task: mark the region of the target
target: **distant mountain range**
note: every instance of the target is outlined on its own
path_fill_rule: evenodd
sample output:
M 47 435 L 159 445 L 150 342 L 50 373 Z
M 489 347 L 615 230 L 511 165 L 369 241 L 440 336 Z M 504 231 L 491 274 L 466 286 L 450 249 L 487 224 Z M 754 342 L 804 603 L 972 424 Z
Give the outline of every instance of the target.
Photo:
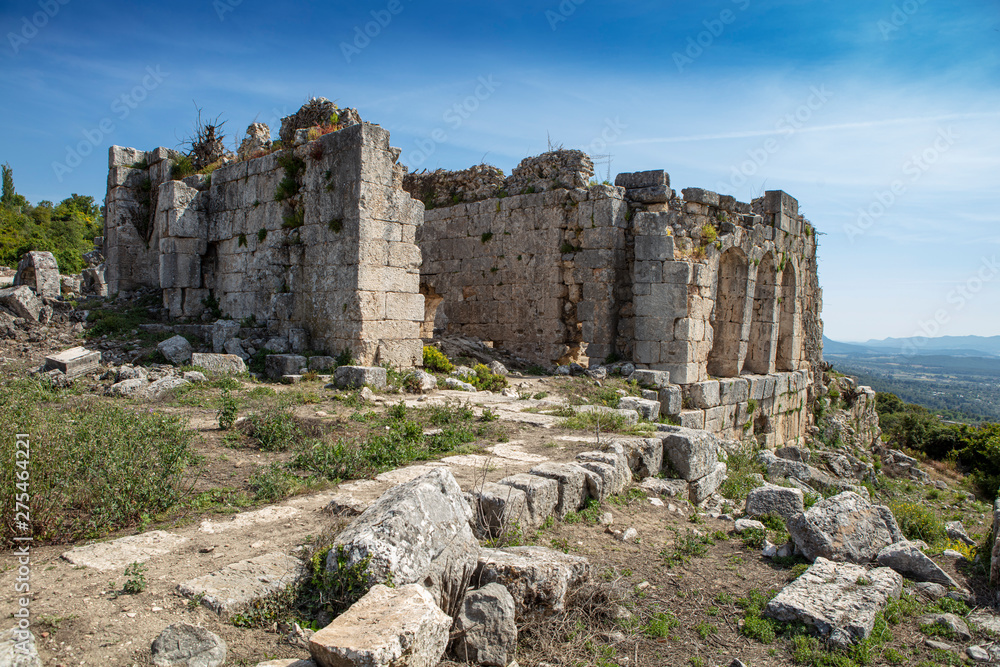
M 862 343 L 843 343 L 823 337 L 824 355 L 875 356 L 900 355 L 978 357 L 1000 357 L 1000 336 L 985 337 L 981 336 L 947 336 L 931 338 L 918 337 L 902 338 L 888 338 L 880 340 L 872 340 Z

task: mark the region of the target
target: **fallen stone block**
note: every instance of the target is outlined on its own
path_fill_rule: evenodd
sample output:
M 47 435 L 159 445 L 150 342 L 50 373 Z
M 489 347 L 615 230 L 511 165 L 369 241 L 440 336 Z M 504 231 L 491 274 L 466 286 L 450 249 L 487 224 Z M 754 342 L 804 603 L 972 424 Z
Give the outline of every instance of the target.
M 945 524 L 946 533 L 951 540 L 964 543 L 968 546 L 976 546 L 975 542 L 966 532 L 961 521 L 952 521 Z
M 433 374 L 420 370 L 415 370 L 414 374 L 417 389 L 419 393 L 423 394 L 433 392 L 437 387 L 437 378 Z
M 883 548 L 894 542 L 891 531 L 878 508 L 872 505 L 855 493 L 847 491 L 818 502 L 806 512 L 792 517 L 788 520 L 786 526 L 797 548 L 809 561 L 820 557 L 831 560 L 864 563 L 873 560 Z
M 309 650 L 314 661 L 321 667 L 433 667 L 439 663 L 447 647 L 452 619 L 438 607 L 433 596 L 419 584 L 406 584 L 393 589 L 377 583 L 370 591 L 330 624 L 313 635 L 309 641 Z
M 528 546 L 483 550 L 478 560 L 478 566 L 472 579 L 473 585 L 481 587 L 491 583 L 498 583 L 504 586 L 513 598 L 519 619 L 535 611 L 556 612 L 564 610 L 567 592 L 590 578 L 590 564 L 586 558 L 567 554 L 543 547 Z
M 336 386 L 342 388 L 351 388 L 356 389 L 367 386 L 375 390 L 383 390 L 387 385 L 387 372 L 385 368 L 377 367 L 345 366 L 340 366 L 335 370 L 334 378 Z
M 115 383 L 110 387 L 109 392 L 110 396 L 127 397 L 134 397 L 138 396 L 140 391 L 145 388 L 147 384 L 147 380 L 143 378 L 134 378 Z
M 189 341 L 181 335 L 176 335 L 159 343 L 157 346 L 158 351 L 172 364 L 179 365 L 189 362 L 192 356 L 192 347 Z
M 479 391 L 473 385 L 453 377 L 444 378 L 445 387 L 452 390 L 460 391 L 464 391 L 472 393 L 476 393 Z
M 226 643 L 217 635 L 202 627 L 184 623 L 167 626 L 153 642 L 151 649 L 153 664 L 157 667 L 217 667 L 225 663 L 227 652 Z
M 338 535 L 327 559 L 326 569 L 336 572 L 342 563 L 349 569 L 368 559 L 368 578 L 371 583 L 381 583 L 391 580 L 396 586 L 419 582 L 429 589 L 441 608 L 450 615 L 456 614 L 476 565 L 480 547 L 470 525 L 473 516 L 458 484 L 447 468 L 436 468 L 409 481 L 391 488 Z
M 679 479 L 664 479 L 653 477 L 643 479 L 639 486 L 646 491 L 648 495 L 667 497 L 688 497 L 688 488 L 689 484 L 687 480 Z
M 662 435 L 664 451 L 664 468 L 669 463 L 680 477 L 689 481 L 699 479 L 714 472 L 719 458 L 719 444 L 715 436 L 706 431 L 668 425 Z
M 280 552 L 274 552 L 235 563 L 216 571 L 179 584 L 177 589 L 180 594 L 190 599 L 199 600 L 202 605 L 218 614 L 224 619 L 244 610 L 252 603 L 285 590 L 308 572 L 300 560 Z
M 140 389 L 138 393 L 138 397 L 146 400 L 159 400 L 165 396 L 170 392 L 191 383 L 188 380 L 174 376 L 167 376 L 148 385 Z
M 64 373 L 67 379 L 72 379 L 94 371 L 99 367 L 102 353 L 89 350 L 84 347 L 74 347 L 45 358 L 45 370 L 59 370 Z
M 623 447 L 629 468 L 635 478 L 642 479 L 659 475 L 662 468 L 663 454 L 663 444 L 660 438 L 645 438 L 643 439 L 628 439 L 613 442 Z
M 488 667 L 507 667 L 510 657 L 515 651 L 517 640 L 516 613 L 514 599 L 501 584 L 491 583 L 466 595 L 461 611 L 455 619 L 450 651 L 459 662 L 482 665 Z
M 214 353 L 218 353 L 229 352 L 226 349 L 226 343 L 239 336 L 241 326 L 238 322 L 231 320 L 218 320 L 212 325 L 211 336 L 212 347 Z
M 786 520 L 804 511 L 804 494 L 800 489 L 769 485 L 752 489 L 748 494 L 745 506 L 745 512 L 747 516 L 754 517 L 768 515 L 777 515 Z
M 16 315 L 33 322 L 37 322 L 43 305 L 41 301 L 29 287 L 25 285 L 0 289 L 0 305 L 5 307 Z
M 838 563 L 819 557 L 812 566 L 769 601 L 764 610 L 765 615 L 783 622 L 800 622 L 815 627 L 819 634 L 836 646 L 847 647 L 868 637 L 873 627 L 876 614 L 883 609 L 889 598 L 899 598 L 902 588 L 902 577 L 891 569 L 883 567 L 869 570 L 854 564 Z
M 505 535 L 513 535 L 515 528 L 528 522 L 529 514 L 525 492 L 513 486 L 489 482 L 485 482 L 471 490 L 472 504 L 475 524 L 482 535 L 492 539 Z
M 191 356 L 191 365 L 202 368 L 209 371 L 222 374 L 239 374 L 247 372 L 247 368 L 243 359 L 235 355 L 207 353 L 193 353 Z
M 739 534 L 752 530 L 766 531 L 766 527 L 760 521 L 744 518 L 740 518 L 735 521 L 735 531 Z
M 713 471 L 709 474 L 696 480 L 691 481 L 689 485 L 689 499 L 693 504 L 698 505 L 710 497 L 727 478 L 727 464 L 723 462 L 717 462 Z
M 679 386 L 672 385 L 659 389 L 657 397 L 661 404 L 661 415 L 666 416 L 677 416 L 683 411 L 683 393 Z
M 545 477 L 523 473 L 519 473 L 500 480 L 498 484 L 514 487 L 524 493 L 528 512 L 529 522 L 532 526 L 542 525 L 546 518 L 555 513 L 559 502 L 559 484 L 557 480 Z
M 307 360 L 304 356 L 287 354 L 273 354 L 265 356 L 265 375 L 272 380 L 280 380 L 283 376 L 299 374 L 301 370 L 307 366 Z
M 623 410 L 633 410 L 637 412 L 641 418 L 650 421 L 654 421 L 658 419 L 660 414 L 660 402 L 643 398 L 629 397 L 624 397 L 619 400 L 618 409 Z
M 906 577 L 916 581 L 936 583 L 948 587 L 959 587 L 958 583 L 945 571 L 919 549 L 917 545 L 908 541 L 894 543 L 887 546 L 878 553 L 877 558 L 880 565 L 888 567 Z
M 555 511 L 557 518 L 563 518 L 567 513 L 581 509 L 585 504 L 588 497 L 587 486 L 587 470 L 578 465 L 566 463 L 545 462 L 531 469 L 530 474 L 555 480 L 559 485 L 559 499 Z
M 57 262 L 52 252 L 36 251 L 29 251 L 21 258 L 13 282 L 14 286 L 24 285 L 32 289 L 38 297 L 45 299 L 58 299 L 61 295 L 61 281 Z
M 594 451 L 578 453 L 575 459 L 579 465 L 596 471 L 600 470 L 603 478 L 603 469 L 588 467 L 590 463 L 602 464 L 611 468 L 612 474 L 604 483 L 604 496 L 620 494 L 632 480 L 632 473 L 629 467 L 627 458 L 624 452 L 624 447 L 613 442 L 607 451 Z

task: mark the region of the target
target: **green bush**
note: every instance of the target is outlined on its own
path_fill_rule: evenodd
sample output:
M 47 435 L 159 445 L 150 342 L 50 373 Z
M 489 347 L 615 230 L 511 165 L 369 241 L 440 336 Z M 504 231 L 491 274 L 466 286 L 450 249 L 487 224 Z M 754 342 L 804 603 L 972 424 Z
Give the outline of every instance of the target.
M 426 370 L 444 373 L 449 373 L 453 371 L 455 367 L 441 351 L 431 346 L 424 346 L 423 351 L 423 365 Z
M 476 376 L 467 380 L 479 390 L 499 391 L 508 386 L 507 379 L 502 375 L 493 373 L 488 366 L 482 364 L 478 364 L 473 367 Z
M 14 503 L 18 493 L 31 493 L 31 532 L 37 541 L 60 542 L 99 537 L 137 524 L 144 519 L 175 506 L 184 496 L 180 475 L 193 455 L 190 446 L 192 433 L 181 419 L 133 406 L 86 401 L 45 387 L 36 381 L 8 381 L 0 387 L 0 430 L 10 435 L 0 440 L 0 507 L 4 511 L 0 527 L 0 542 L 9 543 L 14 535 L 23 533 L 15 524 Z M 19 487 L 15 463 L 16 433 L 28 433 L 31 440 L 29 486 Z
M 217 412 L 218 418 L 219 428 L 226 431 L 232 427 L 237 417 L 239 401 L 226 389 L 223 389 L 221 397 L 221 404 Z
M 291 413 L 274 408 L 259 412 L 251 413 L 244 422 L 249 436 L 256 438 L 261 449 L 267 451 L 285 451 L 294 445 L 302 441 L 304 435 Z
M 902 532 L 910 540 L 923 540 L 930 544 L 946 539 L 946 533 L 943 521 L 929 508 L 919 503 L 900 501 L 889 501 L 889 507 L 893 513 Z

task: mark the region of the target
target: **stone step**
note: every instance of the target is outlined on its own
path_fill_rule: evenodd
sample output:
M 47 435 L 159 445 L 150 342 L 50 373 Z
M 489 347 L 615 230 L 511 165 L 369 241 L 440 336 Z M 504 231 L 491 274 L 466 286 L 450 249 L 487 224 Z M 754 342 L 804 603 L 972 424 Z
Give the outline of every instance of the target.
M 280 552 L 274 552 L 232 564 L 217 571 L 179 584 L 178 592 L 189 599 L 199 600 L 202 605 L 226 618 L 247 608 L 250 604 L 286 589 L 307 572 L 303 563 L 298 559 Z

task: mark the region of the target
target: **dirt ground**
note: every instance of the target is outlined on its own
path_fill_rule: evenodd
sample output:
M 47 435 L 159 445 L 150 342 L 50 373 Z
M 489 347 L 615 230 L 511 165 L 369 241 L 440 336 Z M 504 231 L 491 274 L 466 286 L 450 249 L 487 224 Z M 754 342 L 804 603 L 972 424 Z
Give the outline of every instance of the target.
M 172 545 L 145 561 L 145 591 L 124 595 L 124 560 L 105 570 L 72 564 L 62 556 L 75 545 L 37 546 L 32 551 L 33 628 L 44 665 L 98 665 L 112 667 L 151 664 L 150 643 L 168 624 L 184 622 L 203 625 L 227 641 L 230 665 L 252 665 L 273 658 L 307 658 L 309 651 L 284 628 L 240 629 L 177 593 L 177 584 L 242 560 L 272 552 L 303 555 L 321 534 L 335 529 L 343 520 L 326 511 L 331 500 L 345 493 L 368 503 L 388 488 L 434 466 L 447 465 L 463 488 L 528 470 L 542 460 L 569 461 L 579 452 L 596 449 L 611 436 L 563 429 L 556 418 L 525 411 L 565 404 L 566 379 L 535 377 L 510 379 L 521 395 L 545 397 L 521 401 L 496 394 L 439 391 L 425 398 L 399 394 L 382 396 L 362 408 L 348 406 L 320 383 L 271 386 L 279 396 L 299 392 L 291 405 L 298 422 L 348 436 L 369 427 L 351 417 L 364 409 L 380 412 L 403 399 L 411 409 L 464 401 L 472 402 L 478 415 L 486 406 L 500 414 L 488 437 L 441 461 L 425 461 L 366 480 L 316 486 L 276 504 L 252 506 L 209 503 L 204 510 L 190 507 L 157 518 L 141 529 L 166 531 L 173 539 Z M 566 615 L 526 621 L 521 628 L 517 660 L 522 667 L 534 665 L 728 665 L 736 657 L 752 667 L 794 664 L 787 636 L 766 644 L 741 634 L 745 611 L 739 603 L 754 592 L 775 592 L 802 571 L 802 563 L 775 564 L 732 533 L 732 520 L 715 518 L 685 502 L 667 499 L 660 506 L 636 492 L 525 535 L 522 542 L 543 545 L 589 558 L 595 583 L 577 596 Z M 186 417 L 197 434 L 194 445 L 201 459 L 186 481 L 194 495 L 222 489 L 235 493 L 246 488 L 252 475 L 274 462 L 288 462 L 292 452 L 266 452 L 233 443 L 219 427 L 216 410 L 219 391 L 183 401 L 157 403 L 150 408 Z M 893 654 L 877 653 L 868 664 L 961 664 L 958 647 L 948 658 L 927 646 L 914 618 L 907 618 L 891 629 Z M 46 354 L 77 342 L 68 323 L 65 330 L 34 342 L 5 341 L 0 347 L 9 374 L 39 364 Z M 0 560 L 0 616 L 7 618 L 15 611 L 16 596 L 12 594 L 16 570 L 10 557 Z M 982 532 L 990 523 L 985 513 L 965 509 L 960 512 L 970 532 Z M 979 583 L 951 561 L 938 559 L 959 582 L 986 596 Z M 610 531 L 636 528 L 638 540 L 625 544 Z M 609 530 L 597 520 L 607 511 L 614 518 Z M 939 479 L 948 471 L 931 471 Z

